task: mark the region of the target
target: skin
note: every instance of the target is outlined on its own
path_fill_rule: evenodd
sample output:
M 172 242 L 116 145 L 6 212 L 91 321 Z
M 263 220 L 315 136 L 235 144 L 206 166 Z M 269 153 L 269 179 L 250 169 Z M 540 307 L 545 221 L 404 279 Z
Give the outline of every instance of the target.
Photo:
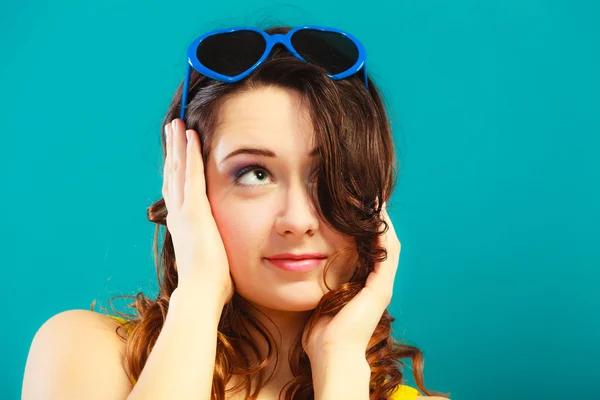
M 274 321 L 281 334 L 281 343 L 278 368 L 272 381 L 261 393 L 276 393 L 292 377 L 287 360 L 288 350 L 292 343 L 301 333 L 310 314 L 327 290 L 322 280 L 324 263 L 309 272 L 287 272 L 273 266 L 263 258 L 282 253 L 298 253 L 319 252 L 331 256 L 335 252 L 352 245 L 353 240 L 334 231 L 319 217 L 308 196 L 314 185 L 310 179 L 316 161 L 311 156 L 313 132 L 308 110 L 301 104 L 299 95 L 294 91 L 273 87 L 269 87 L 236 94 L 223 104 L 220 121 L 216 128 L 214 143 L 205 167 L 208 197 L 214 217 L 225 246 L 236 291 Z M 353 272 L 341 256 L 333 262 L 328 272 L 327 281 L 331 288 L 348 281 Z M 264 148 L 277 154 L 274 158 L 251 154 L 241 154 L 222 161 L 231 152 L 241 147 Z M 240 176 L 236 186 L 233 176 L 236 172 L 256 162 L 263 163 L 267 168 L 251 170 Z M 276 327 L 261 315 L 256 314 L 278 338 Z
M 319 219 L 307 196 L 312 187 L 310 180 L 313 164 L 310 157 L 313 134 L 308 114 L 296 92 L 272 87 L 237 94 L 225 102 L 206 170 L 207 193 L 215 221 L 223 240 L 237 292 L 274 321 L 274 325 L 260 314 L 256 315 L 279 340 L 279 362 L 273 378 L 260 392 L 260 400 L 276 398 L 284 384 L 292 378 L 287 361 L 289 346 L 303 331 L 307 318 L 327 289 L 322 283 L 323 265 L 307 273 L 293 273 L 277 270 L 262 258 L 284 252 L 300 253 L 317 251 L 329 255 L 352 244 L 352 240 L 335 232 Z M 85 398 L 126 398 L 132 389 L 123 360 L 126 346 L 114 333 L 117 322 L 100 313 L 82 310 L 71 310 L 56 315 L 44 324 L 36 334 L 29 353 L 23 384 L 23 398 L 78 398 L 85 392 Z M 318 323 L 313 336 L 304 345 L 311 362 L 316 399 L 353 398 L 368 398 L 369 369 L 365 369 L 364 351 L 381 314 L 390 301 L 401 246 L 386 212 L 385 214 L 391 229 L 381 240 L 392 256 L 375 266 L 362 291 L 333 318 Z M 155 346 L 159 358 L 191 351 L 189 343 L 179 349 L 181 331 L 170 330 L 165 343 Z M 277 159 L 251 155 L 236 156 L 224 164 L 219 161 L 241 145 L 268 148 L 277 154 Z M 341 258 L 332 264 L 327 279 L 332 288 L 348 280 L 353 271 L 348 270 L 349 263 Z M 251 171 L 241 176 L 239 186 L 233 185 L 232 176 L 239 168 L 256 161 L 266 162 L 267 171 Z M 235 393 L 227 398 L 244 399 L 243 393 Z M 200 346 L 196 346 L 199 355 L 207 352 Z M 146 379 L 146 388 L 152 388 L 152 380 Z M 264 343 L 258 340 L 259 348 L 265 351 Z M 206 324 L 195 324 L 198 331 Z M 158 372 L 163 365 L 157 360 Z M 270 375 L 272 365 L 265 371 Z
M 314 135 L 308 110 L 296 91 L 275 87 L 267 87 L 236 94 L 223 104 L 213 146 L 205 166 L 208 199 L 227 254 L 236 292 L 270 318 L 272 322 L 259 313 L 253 312 L 254 316 L 261 320 L 279 341 L 279 358 L 273 378 L 260 392 L 259 399 L 276 399 L 283 386 L 293 378 L 288 363 L 288 353 L 293 342 L 303 331 L 311 312 L 328 289 L 323 284 L 323 264 L 311 271 L 302 273 L 282 271 L 269 264 L 264 258 L 279 253 L 321 252 L 329 256 L 340 250 L 353 248 L 353 239 L 331 229 L 318 215 L 308 196 L 314 188 L 311 178 L 315 160 L 311 157 Z M 318 398 L 336 398 L 342 388 L 348 389 L 345 398 L 362 398 L 368 391 L 369 369 L 364 357 L 367 344 L 383 312 L 390 302 L 401 249 L 400 244 L 389 216 L 384 211 L 384 216 L 390 227 L 389 233 L 380 237 L 381 242 L 390 252 L 387 260 L 378 264 L 368 278 L 364 289 L 333 318 L 318 323 L 310 341 L 304 344 L 316 375 L 329 382 L 333 392 L 316 393 Z M 333 288 L 348 281 L 353 272 L 346 255 L 333 260 L 326 281 Z M 223 161 L 231 152 L 242 147 L 269 149 L 276 157 L 247 154 L 237 155 Z M 258 162 L 265 166 L 242 173 L 237 186 L 233 175 L 243 168 Z M 326 343 L 341 343 L 340 347 L 331 349 L 327 356 L 318 357 Z M 266 352 L 266 344 L 256 336 L 261 351 Z M 242 392 L 231 395 L 232 399 L 244 399 Z M 266 377 L 273 371 L 273 364 L 267 368 Z M 228 387 L 238 383 L 234 376 Z M 430 399 L 444 399 L 440 397 L 426 397 Z M 321 388 L 324 382 L 315 382 Z

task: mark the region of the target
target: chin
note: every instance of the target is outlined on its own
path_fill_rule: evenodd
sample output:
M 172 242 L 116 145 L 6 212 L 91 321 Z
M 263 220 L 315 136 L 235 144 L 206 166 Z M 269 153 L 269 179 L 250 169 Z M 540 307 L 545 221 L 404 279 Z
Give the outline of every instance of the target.
M 313 290 L 303 290 L 297 287 L 295 291 L 291 288 L 283 288 L 266 291 L 262 290 L 258 291 L 253 290 L 245 291 L 241 288 L 237 288 L 237 293 L 246 300 L 256 306 L 273 310 L 287 312 L 302 312 L 314 310 L 317 306 L 323 295 L 323 293 L 317 288 L 310 288 Z

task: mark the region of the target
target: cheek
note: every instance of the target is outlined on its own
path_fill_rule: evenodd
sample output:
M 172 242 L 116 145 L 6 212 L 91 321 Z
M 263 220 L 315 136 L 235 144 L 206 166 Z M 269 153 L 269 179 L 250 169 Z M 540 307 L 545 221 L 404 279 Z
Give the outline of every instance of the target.
M 358 258 L 356 246 L 354 242 L 351 238 L 347 238 L 335 233 L 329 233 L 329 240 L 335 244 L 336 251 L 341 251 L 340 255 L 334 259 L 328 272 L 327 278 L 329 283 L 331 282 L 333 286 L 337 286 L 341 284 L 349 281 L 354 272 Z
M 226 212 L 225 209 L 213 209 L 213 215 L 222 240 L 229 256 L 230 250 L 236 247 L 241 238 L 244 234 L 244 232 L 239 230 L 244 226 L 236 216 L 229 212 Z
M 335 260 L 328 271 L 327 277 L 327 281 L 329 285 L 333 287 L 337 287 L 340 285 L 349 281 L 353 274 L 356 266 L 356 259 L 351 257 L 345 256 L 347 257 L 340 257 Z
M 260 258 L 263 248 L 262 241 L 268 236 L 265 230 L 264 221 L 261 220 L 260 213 L 237 210 L 233 207 L 213 207 L 213 214 L 230 262 L 230 267 L 234 268 L 242 263 L 248 263 L 249 260 Z

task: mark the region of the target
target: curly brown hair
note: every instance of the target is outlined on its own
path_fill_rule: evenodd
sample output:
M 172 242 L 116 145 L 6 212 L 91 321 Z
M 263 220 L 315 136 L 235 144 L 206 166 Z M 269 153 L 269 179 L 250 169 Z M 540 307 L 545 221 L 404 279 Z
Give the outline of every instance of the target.
M 317 144 L 321 149 L 318 165 L 318 185 L 312 199 L 321 218 L 341 233 L 353 237 L 356 244 L 355 271 L 349 282 L 324 294 L 308 321 L 308 325 L 325 315 L 334 315 L 363 288 L 367 277 L 376 263 L 387 259 L 386 249 L 378 247 L 376 240 L 382 224 L 388 229 L 381 215 L 381 206 L 376 199 L 388 200 L 394 188 L 398 169 L 389 119 L 380 92 L 371 78 L 367 89 L 359 73 L 347 79 L 335 81 L 326 76 L 324 69 L 312 63 L 303 62 L 276 46 L 267 60 L 248 77 L 236 83 L 225 83 L 208 78 L 192 70 L 186 115 L 186 128 L 195 130 L 201 138 L 202 157 L 205 163 L 211 150 L 214 127 L 219 117 L 219 108 L 226 98 L 240 92 L 267 86 L 274 86 L 298 91 L 310 110 Z M 265 382 L 265 367 L 276 355 L 277 347 L 271 334 L 265 326 L 248 312 L 250 304 L 235 293 L 223 309 L 218 328 L 218 340 L 212 394 L 213 400 L 225 400 L 227 382 L 235 375 L 241 376 L 247 399 L 256 399 Z M 159 291 L 153 300 L 140 292 L 135 296 L 120 296 L 135 299 L 128 307 L 135 309 L 135 314 L 116 313 L 126 318 L 129 335 L 121 336 L 126 343 L 126 364 L 132 377 L 138 379 L 163 326 L 169 307 L 170 297 L 178 283 L 172 238 L 166 226 L 167 212 L 163 198 L 150 205 L 147 211 L 148 220 L 156 224 L 153 247 Z M 422 352 L 416 347 L 396 342 L 391 334 L 391 324 L 394 320 L 386 309 L 372 337 L 365 355 L 371 369 L 371 399 L 387 399 L 403 380 L 403 358 L 410 358 L 416 384 L 425 395 L 444 395 L 424 388 Z M 294 377 L 279 394 L 286 400 L 314 399 L 310 362 L 299 340 L 290 352 L 290 366 Z M 182 94 L 182 83 L 176 91 L 163 121 L 163 126 L 179 116 Z M 245 327 L 255 328 L 269 345 L 267 355 L 261 355 Z M 252 365 L 245 357 L 235 356 L 243 353 L 242 346 L 250 346 L 259 362 Z M 270 34 L 289 32 L 290 27 L 283 26 L 265 29 Z M 165 228 L 160 256 L 158 245 L 161 227 Z M 166 152 L 166 143 L 161 129 L 163 158 Z M 252 392 L 252 379 L 259 383 Z

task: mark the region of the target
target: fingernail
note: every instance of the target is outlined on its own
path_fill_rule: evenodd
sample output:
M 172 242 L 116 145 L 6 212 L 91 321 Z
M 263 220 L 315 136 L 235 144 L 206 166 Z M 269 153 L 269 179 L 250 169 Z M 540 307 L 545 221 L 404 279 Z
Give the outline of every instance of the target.
M 177 129 L 177 119 L 174 119 L 172 122 L 172 129 L 175 130 Z
M 189 142 L 190 139 L 190 131 L 188 130 L 186 130 L 186 137 Z

